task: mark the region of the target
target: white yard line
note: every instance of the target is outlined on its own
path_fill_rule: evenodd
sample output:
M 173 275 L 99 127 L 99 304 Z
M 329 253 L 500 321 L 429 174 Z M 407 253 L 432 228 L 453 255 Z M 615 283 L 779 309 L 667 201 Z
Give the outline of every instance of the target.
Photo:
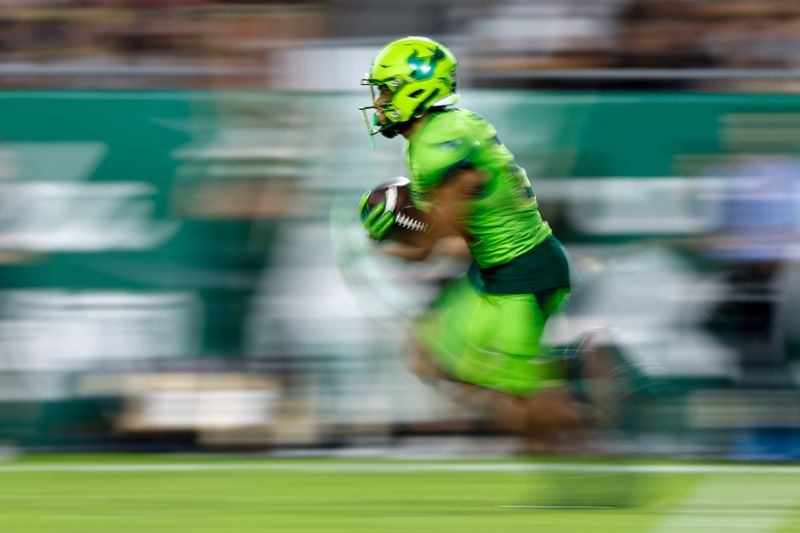
M 726 533 L 765 533 L 778 530 L 785 522 L 791 518 L 800 501 L 800 484 L 793 478 L 779 477 L 754 485 L 751 479 L 739 478 L 733 477 L 714 477 L 703 483 L 675 509 L 671 515 L 651 530 L 651 533 L 705 533 L 722 530 Z
M 184 463 L 162 464 L 147 463 L 85 464 L 0 465 L 0 473 L 49 472 L 175 472 L 234 471 L 269 471 L 323 473 L 332 472 L 377 473 L 432 472 L 489 472 L 522 473 L 550 472 L 676 474 L 745 474 L 800 475 L 800 466 L 783 465 L 712 465 L 658 464 L 626 464 L 592 465 L 546 463 L 533 464 L 511 463 L 412 463 L 398 462 L 381 463 L 365 462 L 333 462 L 317 463 L 299 462 L 207 463 Z M 791 480 L 796 486 L 800 486 L 797 480 Z

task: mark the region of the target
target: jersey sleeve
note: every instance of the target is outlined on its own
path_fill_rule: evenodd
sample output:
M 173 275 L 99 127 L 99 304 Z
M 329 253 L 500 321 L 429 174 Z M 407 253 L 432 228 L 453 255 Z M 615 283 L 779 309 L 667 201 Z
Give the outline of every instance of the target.
M 475 168 L 474 155 L 483 142 L 493 142 L 496 136 L 493 128 L 481 118 L 473 113 L 465 111 L 451 113 L 444 113 L 436 118 L 423 132 L 420 139 L 414 143 L 411 159 L 412 171 L 415 175 L 421 192 L 428 192 L 444 182 L 460 171 Z

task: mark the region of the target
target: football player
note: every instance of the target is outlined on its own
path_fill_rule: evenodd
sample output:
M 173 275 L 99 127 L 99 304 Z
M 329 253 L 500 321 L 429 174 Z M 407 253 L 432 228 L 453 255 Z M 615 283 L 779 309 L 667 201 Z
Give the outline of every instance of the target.
M 372 89 L 372 105 L 361 108 L 370 136 L 403 137 L 411 191 L 415 206 L 427 212 L 433 222 L 414 244 L 392 247 L 395 254 L 408 259 L 425 260 L 438 242 L 457 236 L 465 242 L 473 261 L 467 275 L 446 285 L 429 310 L 412 322 L 411 331 L 415 346 L 410 366 L 424 381 L 439 385 L 463 402 L 480 408 L 505 428 L 525 436 L 556 437 L 586 424 L 586 410 L 565 384 L 563 361 L 548 356 L 540 341 L 547 321 L 565 305 L 571 289 L 570 263 L 566 251 L 540 213 L 530 180 L 490 123 L 471 111 L 457 107 L 457 60 L 448 48 L 429 38 L 409 37 L 389 43 L 377 54 L 363 83 Z M 372 240 L 383 240 L 395 217 L 382 203 L 368 212 L 366 194 L 360 204 L 361 217 Z

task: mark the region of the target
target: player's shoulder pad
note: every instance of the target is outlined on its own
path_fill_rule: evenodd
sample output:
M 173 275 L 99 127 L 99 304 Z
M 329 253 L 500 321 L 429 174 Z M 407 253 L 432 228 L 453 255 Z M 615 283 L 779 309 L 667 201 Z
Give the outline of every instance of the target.
M 472 111 L 457 108 L 434 114 L 416 141 L 417 149 L 420 154 L 424 153 L 429 156 L 432 151 L 444 154 L 449 153 L 451 158 L 465 158 L 476 148 L 487 142 L 493 142 L 496 137 L 496 131 L 488 122 Z
M 496 135 L 495 129 L 484 119 L 478 114 L 466 109 L 456 108 L 433 114 L 429 124 L 423 129 L 421 141 L 427 144 L 445 143 L 459 139 L 466 140 L 476 140 L 480 141 L 486 138 L 490 138 Z
M 463 109 L 452 109 L 434 114 L 414 143 L 413 155 L 410 162 L 413 174 L 417 177 L 416 184 L 423 189 L 432 188 L 448 179 L 460 170 L 470 168 L 474 163 L 473 157 L 484 142 L 492 142 L 496 135 L 493 128 L 484 120 L 473 112 Z

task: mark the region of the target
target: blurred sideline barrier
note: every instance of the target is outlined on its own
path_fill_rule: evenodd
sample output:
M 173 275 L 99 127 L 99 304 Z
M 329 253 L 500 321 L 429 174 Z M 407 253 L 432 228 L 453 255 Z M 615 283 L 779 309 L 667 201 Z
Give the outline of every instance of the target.
M 400 144 L 382 141 L 371 151 L 356 108 L 367 103 L 368 93 L 54 90 L 0 92 L 0 408 L 0 440 L 31 447 L 162 447 L 339 445 L 429 433 L 471 434 L 484 430 L 472 414 L 448 403 L 415 382 L 402 367 L 403 333 L 398 321 L 422 304 L 431 287 L 460 268 L 459 264 L 412 270 L 375 261 L 361 243 L 348 242 L 346 273 L 332 243 L 329 213 L 336 202 L 355 206 L 362 190 L 404 171 Z M 743 457 L 762 453 L 791 456 L 799 451 L 797 417 L 788 413 L 759 428 L 756 417 L 732 417 L 721 398 L 756 399 L 759 413 L 794 396 L 798 339 L 795 333 L 797 187 L 791 179 L 800 142 L 800 97 L 792 95 L 548 92 L 475 90 L 464 92 L 462 103 L 491 120 L 533 181 L 544 214 L 573 253 L 585 292 L 610 295 L 602 301 L 576 293 L 573 324 L 617 327 L 614 348 L 658 384 L 660 392 L 630 413 L 628 428 L 649 451 Z M 364 292 L 345 282 L 377 278 Z M 397 292 L 410 298 L 407 309 L 393 307 Z M 351 230 L 335 238 L 360 239 Z

